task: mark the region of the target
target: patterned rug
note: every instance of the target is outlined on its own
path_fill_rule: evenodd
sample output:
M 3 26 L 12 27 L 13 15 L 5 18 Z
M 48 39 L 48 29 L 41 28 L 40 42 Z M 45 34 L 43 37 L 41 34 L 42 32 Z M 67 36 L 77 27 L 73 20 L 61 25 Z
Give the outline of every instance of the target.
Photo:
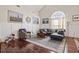
M 67 38 L 67 45 L 68 51 L 66 52 L 71 53 L 77 53 L 78 52 L 77 47 L 75 39 L 76 40 L 75 38 L 68 37 L 70 38 Z
M 59 53 L 61 53 L 65 51 L 65 47 L 66 39 L 65 38 L 61 41 L 54 40 L 50 40 L 50 38 L 48 37 L 44 38 L 31 38 L 26 40 L 29 41 L 33 43 L 47 48 L 51 50 L 55 51 Z

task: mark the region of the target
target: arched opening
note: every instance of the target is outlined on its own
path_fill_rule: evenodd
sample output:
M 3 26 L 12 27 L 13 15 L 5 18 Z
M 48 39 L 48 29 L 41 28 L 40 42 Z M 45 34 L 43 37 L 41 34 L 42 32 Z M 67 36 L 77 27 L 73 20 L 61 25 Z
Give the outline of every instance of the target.
M 64 12 L 60 11 L 58 11 L 54 12 L 51 16 L 51 28 L 54 29 L 65 29 L 65 16 Z

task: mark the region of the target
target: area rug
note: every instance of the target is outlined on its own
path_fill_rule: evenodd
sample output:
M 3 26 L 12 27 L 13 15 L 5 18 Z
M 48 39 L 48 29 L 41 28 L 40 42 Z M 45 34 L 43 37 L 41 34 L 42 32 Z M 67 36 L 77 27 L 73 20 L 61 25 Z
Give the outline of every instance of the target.
M 65 38 L 61 41 L 54 40 L 50 40 L 50 38 L 48 37 L 44 38 L 31 38 L 26 40 L 29 41 L 33 43 L 44 47 L 57 52 L 60 53 L 66 52 L 65 51 L 66 39 Z

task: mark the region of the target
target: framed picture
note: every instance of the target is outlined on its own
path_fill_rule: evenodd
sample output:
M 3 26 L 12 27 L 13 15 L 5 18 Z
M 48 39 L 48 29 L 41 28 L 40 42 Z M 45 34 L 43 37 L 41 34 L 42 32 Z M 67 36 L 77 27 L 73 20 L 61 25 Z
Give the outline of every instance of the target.
M 32 17 L 33 23 L 34 24 L 39 24 L 39 18 L 35 16 Z
M 22 22 L 23 18 L 23 14 L 19 13 L 14 11 L 8 10 L 8 18 L 9 22 Z
M 75 21 L 79 21 L 79 14 L 77 15 L 72 15 L 72 20 Z
M 43 18 L 42 20 L 42 24 L 48 24 L 49 22 L 49 18 Z

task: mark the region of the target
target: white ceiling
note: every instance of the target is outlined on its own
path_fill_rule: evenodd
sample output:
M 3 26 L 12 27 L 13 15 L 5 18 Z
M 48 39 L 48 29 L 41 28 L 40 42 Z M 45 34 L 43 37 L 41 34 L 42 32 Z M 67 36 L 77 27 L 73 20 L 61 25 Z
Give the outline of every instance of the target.
M 0 7 L 11 8 L 17 8 L 25 11 L 32 12 L 38 12 L 45 6 L 43 5 L 0 5 Z M 18 6 L 20 7 L 17 7 Z
M 38 12 L 45 6 L 41 5 L 20 5 L 20 8 L 33 12 Z

